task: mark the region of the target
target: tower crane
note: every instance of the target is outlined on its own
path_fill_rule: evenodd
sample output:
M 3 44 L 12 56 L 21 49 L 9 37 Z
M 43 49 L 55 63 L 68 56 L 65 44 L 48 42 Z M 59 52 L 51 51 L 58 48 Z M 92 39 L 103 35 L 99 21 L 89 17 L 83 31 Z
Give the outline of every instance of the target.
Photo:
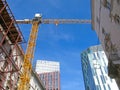
M 19 24 L 32 24 L 32 27 L 29 39 L 27 46 L 26 52 L 24 56 L 24 58 L 22 72 L 19 79 L 18 84 L 18 90 L 29 90 L 30 86 L 30 81 L 32 66 L 32 62 L 34 55 L 35 46 L 38 32 L 39 25 L 42 24 L 57 24 L 55 25 L 62 24 L 90 24 L 91 22 L 91 20 L 87 20 L 75 19 L 42 19 L 42 16 L 40 14 L 36 14 L 34 18 L 32 19 L 17 20 L 15 21 Z

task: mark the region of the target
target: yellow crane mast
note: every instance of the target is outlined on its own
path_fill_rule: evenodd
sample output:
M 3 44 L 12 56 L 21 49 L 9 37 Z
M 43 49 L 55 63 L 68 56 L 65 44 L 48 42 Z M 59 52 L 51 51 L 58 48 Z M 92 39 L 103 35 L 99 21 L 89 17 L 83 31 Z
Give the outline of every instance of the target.
M 37 36 L 38 32 L 39 24 L 57 24 L 55 25 L 62 24 L 85 24 L 83 23 L 88 24 L 92 23 L 91 22 L 91 20 L 87 20 L 73 19 L 42 19 L 41 15 L 40 14 L 36 14 L 34 19 L 30 20 L 30 19 L 19 20 L 15 21 L 19 24 L 32 24 L 32 27 L 28 43 L 26 52 L 24 58 L 23 66 L 21 76 L 20 74 L 20 78 L 18 84 L 18 90 L 29 90 L 30 86 L 30 81 L 32 66 L 32 60 L 34 56 L 34 52 Z
M 23 63 L 22 74 L 20 75 L 20 79 L 18 83 L 18 90 L 29 90 L 30 84 L 29 85 L 31 74 L 32 66 L 31 62 L 32 64 L 33 55 L 34 57 L 34 52 L 36 41 L 39 24 L 41 20 L 40 21 L 41 17 L 42 16 L 35 16 L 34 20 L 33 18 L 31 25 L 32 23 L 32 29 L 30 35 L 29 41 L 28 42 L 27 49 L 25 54 Z

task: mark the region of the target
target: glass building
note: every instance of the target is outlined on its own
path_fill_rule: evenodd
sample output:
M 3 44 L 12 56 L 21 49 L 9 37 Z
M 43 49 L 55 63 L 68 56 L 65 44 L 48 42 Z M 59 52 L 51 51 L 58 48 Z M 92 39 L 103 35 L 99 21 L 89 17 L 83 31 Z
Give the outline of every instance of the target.
M 45 86 L 46 90 L 60 90 L 60 63 L 58 62 L 51 61 L 41 60 L 37 60 L 36 66 L 35 70 L 39 76 Z
M 107 58 L 105 54 L 105 53 L 100 45 L 96 45 L 98 46 L 93 46 L 89 48 L 81 53 L 81 61 L 83 74 L 85 87 L 85 90 L 119 90 L 117 85 L 114 79 L 111 79 L 108 75 L 108 69 L 107 71 L 108 62 Z

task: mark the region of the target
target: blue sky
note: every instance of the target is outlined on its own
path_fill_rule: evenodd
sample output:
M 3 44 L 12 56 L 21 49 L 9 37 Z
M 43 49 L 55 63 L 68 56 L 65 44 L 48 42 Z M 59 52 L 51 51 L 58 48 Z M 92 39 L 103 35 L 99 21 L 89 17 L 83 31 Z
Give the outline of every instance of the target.
M 95 31 L 91 30 L 91 25 L 89 24 L 61 24 L 57 26 L 53 24 L 45 25 L 46 24 L 41 24 L 39 30 L 36 48 L 34 60 L 34 64 L 37 59 L 42 59 L 55 61 L 59 61 L 61 65 L 61 90 L 84 90 L 84 84 L 82 72 L 81 68 L 80 53 L 87 48 L 94 45 L 98 44 L 98 39 L 96 35 Z M 35 13 L 40 13 L 42 14 L 42 18 L 57 18 L 72 19 L 70 18 L 79 19 L 91 19 L 91 9 L 90 4 L 91 0 L 15 0 L 13 4 L 13 0 L 8 0 L 8 3 L 16 19 L 23 19 L 28 18 L 32 19 L 33 18 Z M 20 28 L 27 42 L 27 40 L 28 40 L 31 27 L 31 25 L 20 25 Z

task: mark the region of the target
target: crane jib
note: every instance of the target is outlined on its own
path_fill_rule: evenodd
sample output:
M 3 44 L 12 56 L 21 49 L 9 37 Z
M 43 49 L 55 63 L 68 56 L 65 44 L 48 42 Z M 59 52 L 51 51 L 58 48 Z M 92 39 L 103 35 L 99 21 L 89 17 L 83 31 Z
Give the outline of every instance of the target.
M 88 19 L 84 20 L 86 19 L 41 19 L 40 23 L 45 24 L 91 24 L 91 20 L 86 20 Z M 23 20 L 17 20 L 15 21 L 19 24 L 32 24 L 34 21 L 30 19 L 25 19 Z

